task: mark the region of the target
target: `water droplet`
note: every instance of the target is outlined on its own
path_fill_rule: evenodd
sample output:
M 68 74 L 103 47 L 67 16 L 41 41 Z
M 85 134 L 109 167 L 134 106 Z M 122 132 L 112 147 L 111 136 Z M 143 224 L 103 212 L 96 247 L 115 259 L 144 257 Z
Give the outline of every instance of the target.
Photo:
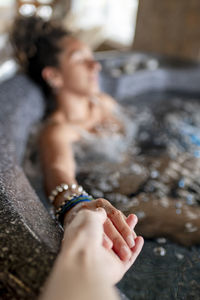
M 159 176 L 159 172 L 157 170 L 153 170 L 151 173 L 151 177 L 153 178 L 157 178 Z
M 166 254 L 166 249 L 162 247 L 157 247 L 153 249 L 154 254 L 160 256 L 165 256 Z
M 157 238 L 156 240 L 159 244 L 163 244 L 167 242 L 166 238 L 162 238 L 164 237 L 160 238 Z
M 146 215 L 144 211 L 139 211 L 134 213 L 137 215 L 138 219 L 143 219 Z
M 139 202 L 137 198 L 132 198 L 130 202 L 132 206 L 138 206 L 139 204 Z
M 176 202 L 175 205 L 176 208 L 181 208 L 182 207 L 182 203 L 180 202 Z
M 108 183 L 104 181 L 100 181 L 98 185 L 98 188 L 104 192 L 107 192 L 112 191 L 112 186 L 108 184 Z
M 183 211 L 179 208 L 177 209 L 176 210 L 176 214 L 180 215 L 182 212 Z
M 7 252 L 8 250 L 8 248 L 7 247 L 3 247 L 2 250 L 3 252 Z
M 200 158 L 200 151 L 194 151 L 194 155 L 196 158 Z
M 165 208 L 169 207 L 169 200 L 165 197 L 161 198 L 159 201 L 161 206 Z
M 188 205 L 192 205 L 196 203 L 196 202 L 193 195 L 192 194 L 188 194 L 186 198 L 186 202 Z
M 140 165 L 136 164 L 133 164 L 130 169 L 131 169 L 131 171 L 138 175 L 142 173 L 142 169 Z
M 182 260 L 184 257 L 184 255 L 180 253 L 175 253 L 175 256 L 180 260 Z
M 148 202 L 149 200 L 149 198 L 144 194 L 142 195 L 140 196 L 142 197 L 140 197 L 143 202 Z
M 158 69 L 159 65 L 159 62 L 155 59 L 150 59 L 146 62 L 146 66 L 149 70 L 153 70 L 151 71 Z
M 92 196 L 96 198 L 102 198 L 104 195 L 102 191 L 96 189 L 92 189 L 91 192 Z
M 181 188 L 183 188 L 185 184 L 185 183 L 184 179 L 182 179 L 178 182 L 178 186 Z
M 185 225 L 186 231 L 189 232 L 194 232 L 198 230 L 198 228 L 191 223 L 189 222 L 188 221 Z

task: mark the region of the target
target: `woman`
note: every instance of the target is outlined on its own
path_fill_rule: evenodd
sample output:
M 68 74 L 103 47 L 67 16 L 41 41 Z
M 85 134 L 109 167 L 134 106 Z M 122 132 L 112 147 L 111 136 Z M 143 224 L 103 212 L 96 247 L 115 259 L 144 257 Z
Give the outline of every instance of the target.
M 82 42 L 75 38 L 59 26 L 50 22 L 46 22 L 39 18 L 33 17 L 29 18 L 21 18 L 16 21 L 12 34 L 12 40 L 16 56 L 24 69 L 33 80 L 39 83 L 54 109 L 47 118 L 40 136 L 40 143 L 41 159 L 44 172 L 45 186 L 47 194 L 55 207 L 57 215 L 64 226 L 70 222 L 78 211 L 83 208 L 94 210 L 98 207 L 103 207 L 107 214 L 107 218 L 104 224 L 104 246 L 115 251 L 122 260 L 127 261 L 131 258 L 131 249 L 135 246 L 135 242 L 142 246 L 142 239 L 136 239 L 136 235 L 131 229 L 129 225 L 137 216 L 131 215 L 127 218 L 119 211 L 110 204 L 107 200 L 103 199 L 92 200 L 82 189 L 77 183 L 75 171 L 75 163 L 72 146 L 76 142 L 81 140 L 83 131 L 95 134 L 96 127 L 107 122 L 109 126 L 115 125 L 116 130 L 120 132 L 123 128 L 113 113 L 117 106 L 116 102 L 110 97 L 100 92 L 98 82 L 98 75 L 100 68 L 99 63 L 95 61 L 91 50 Z

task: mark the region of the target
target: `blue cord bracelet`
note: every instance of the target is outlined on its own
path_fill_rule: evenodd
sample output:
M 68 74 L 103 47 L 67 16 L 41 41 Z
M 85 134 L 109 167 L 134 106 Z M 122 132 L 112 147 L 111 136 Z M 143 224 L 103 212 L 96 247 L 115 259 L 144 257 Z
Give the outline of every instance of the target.
M 60 211 L 57 212 L 57 216 L 58 220 L 61 224 L 63 226 L 64 217 L 66 213 L 67 212 L 72 208 L 79 203 L 84 202 L 90 202 L 94 199 L 91 196 L 85 195 L 82 194 L 82 195 L 76 197 L 76 196 L 74 197 L 70 200 L 65 203 L 60 210 Z

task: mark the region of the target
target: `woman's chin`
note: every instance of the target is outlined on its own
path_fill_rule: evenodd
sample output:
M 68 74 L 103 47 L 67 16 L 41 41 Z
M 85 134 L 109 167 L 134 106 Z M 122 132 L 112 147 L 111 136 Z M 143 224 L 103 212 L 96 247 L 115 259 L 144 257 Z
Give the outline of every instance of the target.
M 98 94 L 99 94 L 100 90 L 98 86 L 94 87 L 93 87 L 89 90 L 88 95 L 89 96 L 94 96 Z

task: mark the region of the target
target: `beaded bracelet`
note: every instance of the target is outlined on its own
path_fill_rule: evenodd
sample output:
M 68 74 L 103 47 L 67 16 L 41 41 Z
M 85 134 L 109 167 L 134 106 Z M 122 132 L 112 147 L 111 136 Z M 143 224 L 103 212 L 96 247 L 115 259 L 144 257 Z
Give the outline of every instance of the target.
M 63 183 L 57 186 L 56 187 L 50 194 L 48 198 L 49 198 L 50 202 L 53 203 L 55 199 L 58 195 L 64 191 L 66 191 L 70 190 L 75 191 L 77 188 L 77 192 L 82 193 L 83 191 L 83 187 L 81 186 L 75 185 L 77 184 L 72 184 L 71 186 L 65 183 Z
M 91 202 L 93 200 L 92 196 L 90 196 L 87 194 L 82 194 L 78 196 L 74 196 L 69 200 L 70 199 L 66 199 L 62 205 L 56 210 L 56 216 L 58 220 L 61 224 L 63 226 L 64 217 L 67 212 L 72 208 L 79 203 L 84 202 Z

